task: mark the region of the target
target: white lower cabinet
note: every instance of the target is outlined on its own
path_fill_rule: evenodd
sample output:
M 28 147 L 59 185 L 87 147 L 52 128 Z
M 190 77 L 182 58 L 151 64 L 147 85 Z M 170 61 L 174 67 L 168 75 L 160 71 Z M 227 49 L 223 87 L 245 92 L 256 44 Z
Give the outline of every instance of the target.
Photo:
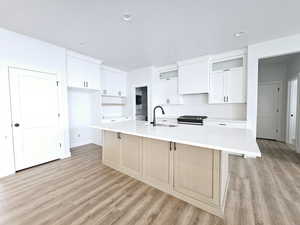
M 157 187 L 164 189 L 169 189 L 170 183 L 170 153 L 171 155 L 170 146 L 170 142 L 163 141 L 147 138 L 143 138 L 143 177 L 147 182 L 152 184 Z
M 225 200 L 223 201 L 226 192 L 228 171 L 227 155 L 222 156 L 221 151 L 180 144 L 153 139 L 105 131 L 104 136 L 103 163 L 109 166 L 159 189 L 165 192 L 218 216 L 223 216 Z

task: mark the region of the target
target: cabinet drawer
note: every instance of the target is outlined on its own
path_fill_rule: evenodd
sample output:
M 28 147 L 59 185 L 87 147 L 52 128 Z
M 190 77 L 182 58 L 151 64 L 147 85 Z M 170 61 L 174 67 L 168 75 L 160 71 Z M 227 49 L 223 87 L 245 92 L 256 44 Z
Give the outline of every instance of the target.
M 169 189 L 170 179 L 170 142 L 163 141 L 147 138 L 143 138 L 143 178 L 149 183 L 164 190 Z
M 215 126 L 223 127 L 236 128 L 243 128 L 243 129 L 247 128 L 247 125 L 245 121 L 245 123 L 239 122 L 231 122 L 215 121 L 204 121 L 204 125 Z

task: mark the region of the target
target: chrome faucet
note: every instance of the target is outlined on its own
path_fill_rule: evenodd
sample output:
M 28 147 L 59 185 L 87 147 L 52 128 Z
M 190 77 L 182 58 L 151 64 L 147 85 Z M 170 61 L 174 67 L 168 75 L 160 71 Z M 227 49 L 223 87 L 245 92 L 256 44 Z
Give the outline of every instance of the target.
M 153 110 L 153 122 L 150 123 L 154 125 L 152 126 L 156 126 L 156 109 L 160 108 L 162 112 L 162 114 L 165 114 L 164 109 L 163 110 L 162 106 L 158 106 L 160 105 L 156 106 L 155 106 Z

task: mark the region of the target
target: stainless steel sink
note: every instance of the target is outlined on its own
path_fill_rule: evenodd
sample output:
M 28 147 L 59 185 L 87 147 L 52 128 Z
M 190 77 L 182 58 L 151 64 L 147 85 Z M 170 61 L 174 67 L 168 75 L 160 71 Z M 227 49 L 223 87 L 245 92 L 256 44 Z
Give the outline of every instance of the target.
M 177 127 L 177 125 L 173 124 L 156 124 L 156 126 L 165 127 Z

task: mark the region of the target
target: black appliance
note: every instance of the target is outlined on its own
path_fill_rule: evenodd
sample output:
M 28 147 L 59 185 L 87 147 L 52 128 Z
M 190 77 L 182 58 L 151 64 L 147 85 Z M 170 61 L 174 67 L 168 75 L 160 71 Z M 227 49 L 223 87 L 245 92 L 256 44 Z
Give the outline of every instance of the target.
M 182 124 L 199 125 L 203 125 L 203 120 L 207 118 L 207 116 L 199 116 L 187 115 L 183 115 L 185 116 L 181 116 L 177 118 L 178 123 Z
M 136 95 L 136 105 L 141 105 L 142 103 L 142 95 Z

